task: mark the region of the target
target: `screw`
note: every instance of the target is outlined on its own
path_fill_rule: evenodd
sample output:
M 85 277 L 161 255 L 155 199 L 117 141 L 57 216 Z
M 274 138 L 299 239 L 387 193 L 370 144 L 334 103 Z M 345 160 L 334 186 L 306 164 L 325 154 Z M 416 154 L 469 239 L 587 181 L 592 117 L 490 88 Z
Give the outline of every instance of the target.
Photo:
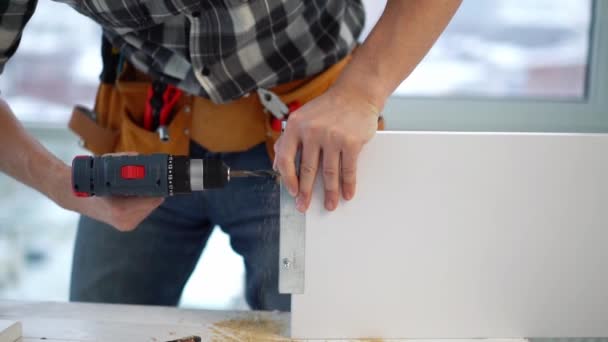
M 291 267 L 291 261 L 287 258 L 283 258 L 282 261 L 282 265 L 284 269 L 290 269 Z

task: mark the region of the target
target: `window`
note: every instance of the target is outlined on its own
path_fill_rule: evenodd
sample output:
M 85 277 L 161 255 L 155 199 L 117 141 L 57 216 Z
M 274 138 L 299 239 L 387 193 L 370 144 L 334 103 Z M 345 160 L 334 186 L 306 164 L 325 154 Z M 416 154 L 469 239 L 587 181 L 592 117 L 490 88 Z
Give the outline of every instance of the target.
M 608 131 L 608 119 L 602 112 L 607 110 L 606 90 L 607 78 L 605 62 L 608 58 L 605 46 L 599 44 L 598 36 L 606 34 L 606 24 L 600 20 L 608 11 L 608 4 L 604 1 L 580 0 L 464 0 L 457 14 L 437 43 L 408 79 L 401 84 L 388 102 L 384 112 L 389 129 L 406 130 L 513 131 L 548 131 L 593 132 Z M 366 0 L 369 30 L 384 7 L 385 1 Z
M 589 52 L 589 35 L 591 28 L 592 0 L 536 0 L 532 1 L 504 0 L 487 1 L 481 0 L 464 0 L 459 10 L 437 43 L 424 60 L 412 74 L 396 91 L 396 95 L 413 96 L 460 96 L 510 98 L 516 97 L 566 99 L 582 99 L 585 95 L 586 80 Z M 367 5 L 373 14 L 378 15 L 384 3 L 368 1 Z
M 461 8 L 438 43 L 416 71 L 396 92 L 401 95 L 441 95 L 545 98 L 562 99 L 581 99 L 585 97 L 586 74 L 589 53 L 589 34 L 591 26 L 591 0 L 551 0 L 521 1 L 505 0 L 495 1 L 465 0 Z
M 77 13 L 69 6 L 51 1 L 39 1 L 33 17 L 27 25 L 17 53 L 10 59 L 0 79 L 0 88 L 4 97 L 9 103 L 17 116 L 26 123 L 40 125 L 51 125 L 65 127 L 74 104 L 92 105 L 98 83 L 98 76 L 102 67 L 100 54 L 101 38 L 101 29 L 91 20 Z

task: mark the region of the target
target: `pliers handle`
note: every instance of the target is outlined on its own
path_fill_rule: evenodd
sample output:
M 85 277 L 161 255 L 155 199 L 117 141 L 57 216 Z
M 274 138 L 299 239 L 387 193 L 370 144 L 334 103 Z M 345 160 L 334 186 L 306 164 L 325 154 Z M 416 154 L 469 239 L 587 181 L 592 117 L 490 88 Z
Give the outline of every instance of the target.
M 257 90 L 260 101 L 266 110 L 272 114 L 270 125 L 271 124 L 272 131 L 281 132 L 283 124 L 288 118 L 289 114 L 297 110 L 302 106 L 299 101 L 295 101 L 285 104 L 280 98 L 280 97 L 273 92 L 262 88 Z
M 174 86 L 154 81 L 148 90 L 147 100 L 144 112 L 144 120 L 143 125 L 145 129 L 152 131 L 156 130 L 159 126 L 166 126 L 170 123 L 171 115 L 175 107 L 182 95 L 182 91 Z

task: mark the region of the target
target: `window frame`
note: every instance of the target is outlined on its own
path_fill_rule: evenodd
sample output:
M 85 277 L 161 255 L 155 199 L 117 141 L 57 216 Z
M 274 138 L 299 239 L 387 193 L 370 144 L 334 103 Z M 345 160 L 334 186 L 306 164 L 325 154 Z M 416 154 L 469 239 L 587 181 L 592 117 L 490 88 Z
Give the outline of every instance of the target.
M 514 98 L 503 99 L 497 98 L 433 97 L 401 96 L 394 95 L 389 98 L 383 112 L 387 122 L 387 129 L 392 130 L 423 131 L 522 132 L 584 132 L 603 133 L 608 131 L 608 41 L 601 42 L 600 37 L 608 37 L 608 1 L 593 0 L 592 5 L 592 18 L 590 31 L 589 58 L 587 71 L 586 96 L 582 99 L 564 100 Z

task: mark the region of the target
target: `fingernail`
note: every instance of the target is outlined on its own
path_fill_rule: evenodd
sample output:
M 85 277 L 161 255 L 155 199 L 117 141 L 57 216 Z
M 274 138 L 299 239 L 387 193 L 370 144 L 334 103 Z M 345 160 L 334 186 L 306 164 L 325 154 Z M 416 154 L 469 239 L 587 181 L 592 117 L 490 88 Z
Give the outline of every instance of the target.
M 296 208 L 300 211 L 302 212 L 306 210 L 305 206 L 305 202 L 303 196 L 298 196 L 296 199 Z
M 298 193 L 294 188 L 290 187 L 288 187 L 288 191 L 292 197 L 295 197 Z
M 344 196 L 345 200 L 351 200 L 353 197 L 353 193 L 351 191 L 347 190 L 344 191 Z
M 327 198 L 325 200 L 325 205 L 326 209 L 330 211 L 335 209 L 335 203 L 333 199 Z

